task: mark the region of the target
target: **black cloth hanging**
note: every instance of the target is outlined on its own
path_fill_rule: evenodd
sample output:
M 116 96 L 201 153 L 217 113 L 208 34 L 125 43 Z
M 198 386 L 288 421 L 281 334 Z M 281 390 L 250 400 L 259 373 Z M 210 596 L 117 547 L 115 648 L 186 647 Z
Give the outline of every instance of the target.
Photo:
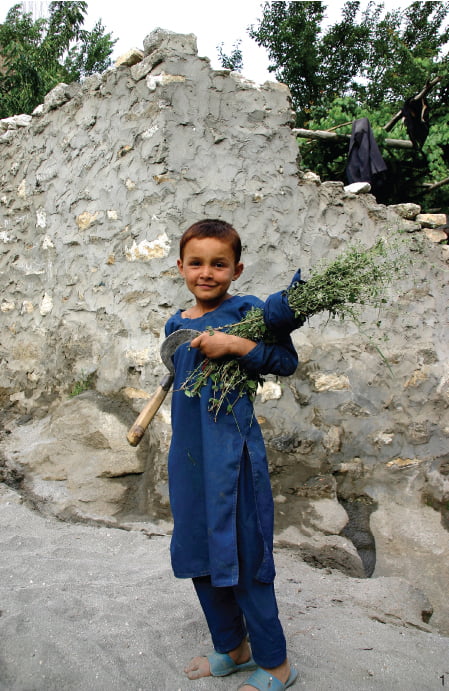
M 421 97 L 420 99 L 410 98 L 405 101 L 401 111 L 408 135 L 415 149 L 421 149 L 429 133 L 429 109 L 425 97 Z
M 346 174 L 349 184 L 356 182 L 368 182 L 374 186 L 376 183 L 376 177 L 387 171 L 387 166 L 381 155 L 379 148 L 375 140 L 368 118 L 364 117 L 354 121 L 352 125 L 352 130 L 350 140 Z

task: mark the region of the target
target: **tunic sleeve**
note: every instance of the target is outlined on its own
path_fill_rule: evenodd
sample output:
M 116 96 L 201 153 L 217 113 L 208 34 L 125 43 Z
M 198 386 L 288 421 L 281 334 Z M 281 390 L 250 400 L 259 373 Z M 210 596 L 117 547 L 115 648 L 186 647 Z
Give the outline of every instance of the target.
M 288 306 L 287 299 L 284 295 L 286 291 L 268 297 L 266 303 L 258 302 L 254 306 L 261 306 L 264 311 L 264 321 L 277 336 L 278 342 L 274 344 L 267 344 L 261 341 L 246 355 L 238 358 L 238 362 L 250 372 L 261 375 L 272 374 L 283 376 L 288 376 L 294 373 L 298 364 L 298 357 L 289 334 L 297 325 L 290 328 L 294 315 L 292 311 Z M 291 285 L 296 281 L 300 280 L 300 274 L 298 270 L 293 279 Z
M 278 334 L 287 334 L 303 325 L 305 321 L 305 317 L 295 317 L 294 311 L 289 307 L 288 300 L 287 291 L 283 290 L 269 296 L 266 301 L 264 307 L 264 321 L 270 330 Z M 290 284 L 292 288 L 295 284 L 304 283 L 301 279 L 301 272 L 299 268 Z
M 239 363 L 243 365 L 248 371 L 260 374 L 273 374 L 283 376 L 288 376 L 294 373 L 298 364 L 298 357 L 290 337 L 286 337 L 282 342 L 270 345 L 260 342 L 246 355 L 238 358 Z

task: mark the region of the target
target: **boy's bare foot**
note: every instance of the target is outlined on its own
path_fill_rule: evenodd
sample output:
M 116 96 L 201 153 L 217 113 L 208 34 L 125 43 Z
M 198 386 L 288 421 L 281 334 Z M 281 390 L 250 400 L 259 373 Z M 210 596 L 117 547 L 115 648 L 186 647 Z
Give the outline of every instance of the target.
M 189 679 L 194 680 L 203 677 L 211 676 L 210 667 L 207 657 L 194 657 L 190 662 L 185 668 L 184 671 Z
M 290 665 L 287 658 L 283 664 L 275 668 L 271 669 L 262 668 L 267 672 L 274 677 L 278 678 L 284 685 L 289 678 L 290 674 Z M 256 689 L 252 685 L 246 684 L 239 688 L 239 691 L 253 691 Z
M 194 680 L 203 677 L 211 676 L 210 666 L 208 658 L 202 656 L 193 658 L 184 670 L 185 673 L 189 679 Z M 251 654 L 247 639 L 245 638 L 237 648 L 227 653 L 236 664 L 242 664 L 249 661 Z

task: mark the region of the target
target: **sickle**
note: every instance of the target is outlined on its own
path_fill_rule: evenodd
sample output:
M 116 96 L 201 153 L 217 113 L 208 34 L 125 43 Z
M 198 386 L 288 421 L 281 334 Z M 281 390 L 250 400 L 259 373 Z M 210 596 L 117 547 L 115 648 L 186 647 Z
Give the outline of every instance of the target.
M 160 349 L 161 359 L 167 368 L 168 372 L 161 381 L 157 389 L 143 409 L 130 429 L 127 435 L 127 440 L 131 446 L 137 446 L 141 440 L 144 434 L 146 429 L 157 412 L 165 398 L 173 382 L 175 371 L 173 361 L 173 356 L 178 347 L 183 344 L 191 341 L 202 332 L 191 329 L 179 329 L 168 336 L 164 341 Z

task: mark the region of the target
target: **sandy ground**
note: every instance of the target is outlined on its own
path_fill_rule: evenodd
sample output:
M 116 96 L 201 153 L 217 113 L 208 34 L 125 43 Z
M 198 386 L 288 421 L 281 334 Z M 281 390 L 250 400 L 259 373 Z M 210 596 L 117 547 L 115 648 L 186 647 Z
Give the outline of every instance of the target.
M 69 524 L 41 516 L 24 505 L 16 493 L 0 485 L 0 689 L 7 691 L 190 691 L 238 689 L 248 675 L 243 673 L 220 679 L 187 680 L 181 669 L 192 656 L 210 651 L 208 634 L 190 582 L 173 578 L 169 562 L 169 537 L 149 537 L 142 532 Z M 449 638 L 420 629 L 419 600 L 401 579 L 352 579 L 340 573 L 314 569 L 303 563 L 290 549 L 276 550 L 278 601 L 288 640 L 290 657 L 301 673 L 293 689 L 362 691 L 366 689 L 405 690 L 439 689 L 449 685 Z

